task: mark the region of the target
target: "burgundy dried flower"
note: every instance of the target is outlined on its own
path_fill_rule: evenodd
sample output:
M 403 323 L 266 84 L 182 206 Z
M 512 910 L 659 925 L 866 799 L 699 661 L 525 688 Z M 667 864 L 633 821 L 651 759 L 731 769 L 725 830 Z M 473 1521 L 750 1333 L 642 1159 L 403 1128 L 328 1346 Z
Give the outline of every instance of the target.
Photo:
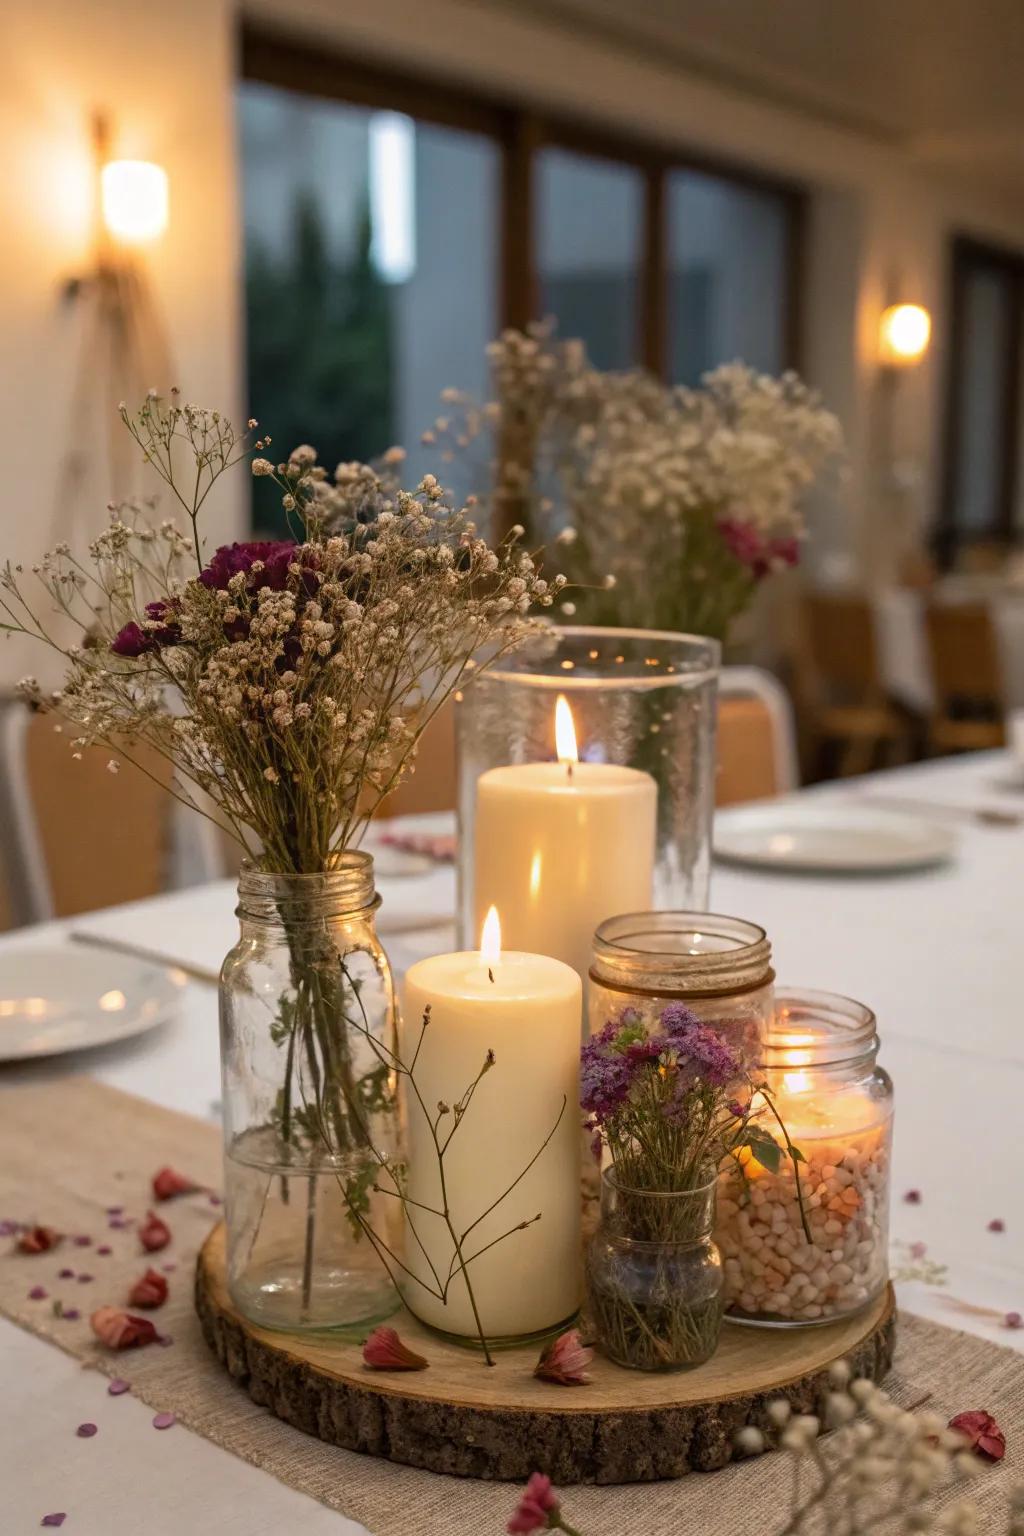
M 570 1329 L 545 1345 L 533 1374 L 539 1379 L 566 1386 L 590 1383 L 591 1378 L 585 1373 L 593 1359 L 593 1350 L 583 1345 L 578 1329 Z
M 48 1293 L 44 1287 L 40 1285 L 36 1285 L 29 1290 L 28 1295 L 28 1299 L 35 1300 L 42 1300 L 47 1298 Z
M 244 572 L 249 578 L 250 589 L 270 588 L 277 591 L 283 590 L 287 584 L 288 568 L 297 547 L 293 540 L 279 541 L 253 541 L 222 546 L 218 548 L 208 565 L 199 575 L 199 581 L 209 589 L 227 590 L 231 577 Z M 259 572 L 252 574 L 252 567 L 259 564 L 263 567 Z
M 60 1313 L 61 1319 L 69 1321 L 76 1321 L 80 1319 L 81 1313 L 77 1308 L 62 1308 Z
M 130 1292 L 128 1300 L 129 1305 L 146 1309 L 155 1309 L 163 1305 L 168 1296 L 168 1283 L 165 1276 L 149 1267 L 144 1274 L 135 1283 Z
M 550 1478 L 540 1473 L 533 1473 L 530 1478 L 512 1516 L 507 1523 L 506 1530 L 514 1536 L 526 1536 L 530 1533 L 552 1528 L 550 1516 L 558 1517 L 559 1501 L 552 1487 Z
M 75 1279 L 75 1273 L 71 1268 L 65 1267 L 58 1271 L 58 1279 Z
M 905 1203 L 916 1205 L 921 1203 L 922 1197 L 921 1192 L 916 1189 L 910 1189 L 903 1196 Z
M 122 627 L 111 642 L 110 648 L 113 653 L 126 658 L 135 659 L 157 649 L 157 642 L 154 635 L 144 632 L 137 622 L 131 621 Z
M 948 1427 L 965 1437 L 970 1448 L 985 1459 L 996 1461 L 1004 1457 L 1006 1446 L 1005 1437 L 996 1421 L 986 1410 L 974 1410 L 955 1415 L 949 1422 Z
M 365 1364 L 373 1369 L 388 1370 L 419 1370 L 427 1368 L 429 1363 L 426 1359 L 407 1348 L 394 1328 L 382 1325 L 374 1329 L 364 1344 L 362 1353 Z
M 58 1527 L 62 1526 L 66 1518 L 66 1512 L 58 1512 L 44 1515 L 40 1522 L 41 1527 Z
M 171 1232 L 166 1223 L 153 1212 L 149 1210 L 146 1221 L 139 1227 L 139 1237 L 143 1248 L 148 1252 L 156 1252 L 167 1246 L 171 1240 Z
M 1005 1223 L 1003 1219 L 999 1218 L 995 1218 L 988 1222 L 987 1231 L 994 1233 L 1001 1233 L 1005 1232 Z
M 87 1422 L 79 1425 L 76 1431 L 77 1436 L 81 1438 L 90 1438 L 96 1435 L 98 1431 L 97 1425 L 93 1423 Z
M 134 1316 L 121 1309 L 106 1305 L 93 1313 L 89 1321 L 94 1333 L 107 1347 L 118 1350 L 134 1347 L 140 1347 L 156 1341 L 158 1331 L 149 1319 Z
M 108 1256 L 113 1252 L 109 1245 L 102 1245 L 96 1248 L 96 1252 L 98 1256 Z
M 37 1225 L 26 1230 L 19 1238 L 16 1247 L 21 1253 L 31 1255 L 49 1251 L 62 1241 L 62 1235 L 53 1228 L 42 1225 Z
M 160 1202 L 183 1194 L 195 1193 L 200 1187 L 193 1180 L 169 1167 L 163 1167 L 153 1176 L 152 1185 L 154 1198 Z

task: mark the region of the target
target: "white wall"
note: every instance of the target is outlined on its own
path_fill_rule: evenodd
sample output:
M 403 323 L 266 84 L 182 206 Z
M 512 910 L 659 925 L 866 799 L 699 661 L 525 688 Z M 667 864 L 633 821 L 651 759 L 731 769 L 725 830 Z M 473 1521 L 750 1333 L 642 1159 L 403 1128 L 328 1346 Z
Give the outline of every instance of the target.
M 88 113 L 99 105 L 117 114 L 117 152 L 160 160 L 170 172 L 172 209 L 169 232 L 147 258 L 174 341 L 178 380 L 188 397 L 238 411 L 243 405 L 238 319 L 241 291 L 232 101 L 234 0 L 180 0 L 168 14 L 122 0 L 36 0 L 5 16 L 4 90 L 0 97 L 0 215 L 5 236 L 0 244 L 0 458 L 5 470 L 2 552 L 28 558 L 49 540 L 60 454 L 67 439 L 77 320 L 58 303 L 59 282 L 85 260 L 90 226 Z M 922 462 L 924 475 L 909 511 L 921 519 L 933 503 L 937 483 L 947 239 L 954 226 L 1024 246 L 1024 206 L 981 187 L 928 176 L 893 148 L 738 95 L 503 8 L 455 0 L 249 0 L 248 13 L 401 68 L 435 73 L 764 167 L 814 187 L 805 298 L 807 372 L 843 417 L 853 453 L 846 505 L 821 508 L 817 558 L 851 545 L 874 562 L 889 518 L 871 459 L 872 413 L 877 396 L 873 348 L 879 308 L 897 293 L 925 302 L 936 316 L 936 344 L 926 365 L 900 383 L 891 438 L 893 454 Z M 106 498 L 108 478 L 96 432 L 94 473 L 78 514 L 83 527 Z M 237 526 L 245 489 L 237 483 L 217 507 L 220 533 Z M 0 682 L 29 667 L 23 654 L 12 646 L 0 651 Z
M 178 384 L 187 398 L 236 412 L 240 402 L 239 333 L 240 268 L 232 119 L 233 23 L 227 0 L 178 0 L 169 13 L 119 0 L 32 0 L 32 4 L 4 8 L 4 86 L 0 94 L 0 338 L 0 461 L 3 467 L 0 557 L 29 562 L 73 526 L 83 532 L 102 524 L 112 485 L 105 425 L 111 414 L 98 389 L 101 371 L 83 328 L 84 310 L 61 303 L 60 285 L 88 261 L 93 215 L 90 113 L 103 108 L 113 117 L 113 153 L 161 162 L 170 174 L 170 229 L 145 257 L 158 302 L 172 336 L 176 377 L 147 381 L 158 388 Z M 73 413 L 89 460 L 73 506 L 59 498 L 63 452 L 72 441 Z M 0 647 L 0 687 L 27 671 L 47 675 L 37 649 L 10 639 Z M 238 528 L 242 487 L 234 487 L 212 505 L 211 535 L 222 538 Z M 79 377 L 87 383 L 88 410 L 73 409 L 72 392 Z

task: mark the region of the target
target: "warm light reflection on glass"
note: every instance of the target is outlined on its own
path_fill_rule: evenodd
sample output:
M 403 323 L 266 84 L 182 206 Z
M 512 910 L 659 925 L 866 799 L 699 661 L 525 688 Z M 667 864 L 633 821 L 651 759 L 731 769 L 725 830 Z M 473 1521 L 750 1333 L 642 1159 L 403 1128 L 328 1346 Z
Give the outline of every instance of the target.
M 101 1010 L 108 1012 L 114 1012 L 122 1010 L 126 1005 L 126 997 L 122 991 L 114 989 L 103 994 L 99 999 L 99 1006 Z
M 928 347 L 931 328 L 930 315 L 926 309 L 916 304 L 899 304 L 890 306 L 883 312 L 880 323 L 879 346 L 880 359 L 883 364 L 891 366 L 908 366 L 920 361 Z
M 575 729 L 571 709 L 565 696 L 560 694 L 556 700 L 555 715 L 555 731 L 556 751 L 558 762 L 576 764 L 579 760 Z
M 501 955 L 501 932 L 500 921 L 496 906 L 492 905 L 487 912 L 481 933 L 480 950 L 481 958 L 486 965 L 493 966 L 499 962 Z
M 542 853 L 538 850 L 532 854 L 529 878 L 529 892 L 531 899 L 536 900 L 540 893 L 542 874 Z
M 773 1043 L 785 1048 L 782 1057 L 783 1065 L 801 1068 L 812 1061 L 812 1052 L 808 1047 L 811 1043 L 810 1038 L 802 1033 L 779 1036 Z M 807 1093 L 811 1085 L 810 1074 L 803 1070 L 783 1073 L 783 1082 L 787 1092 L 793 1094 Z
M 107 163 L 101 170 L 101 202 L 104 225 L 114 238 L 127 243 L 136 243 L 151 240 L 162 234 L 168 224 L 168 178 L 163 168 L 150 162 L 131 160 L 120 160 Z

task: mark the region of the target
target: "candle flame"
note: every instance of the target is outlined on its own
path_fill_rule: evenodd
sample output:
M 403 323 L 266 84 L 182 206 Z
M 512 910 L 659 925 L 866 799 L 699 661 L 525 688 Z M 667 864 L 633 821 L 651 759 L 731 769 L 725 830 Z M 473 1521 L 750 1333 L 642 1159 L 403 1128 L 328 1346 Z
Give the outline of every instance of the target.
M 556 700 L 555 715 L 555 734 L 557 758 L 560 763 L 576 764 L 579 760 L 573 717 L 571 709 L 565 695 L 560 694 Z
M 486 915 L 481 934 L 480 948 L 481 958 L 486 965 L 493 966 L 499 962 L 501 955 L 501 930 L 500 921 L 496 906 L 492 905 Z
M 807 1035 L 795 1034 L 781 1036 L 779 1043 L 787 1047 L 782 1056 L 783 1065 L 790 1067 L 804 1067 L 812 1061 L 812 1053 L 806 1047 L 809 1042 Z M 783 1073 L 783 1082 L 787 1093 L 798 1094 L 807 1092 L 811 1086 L 810 1075 L 804 1070 Z

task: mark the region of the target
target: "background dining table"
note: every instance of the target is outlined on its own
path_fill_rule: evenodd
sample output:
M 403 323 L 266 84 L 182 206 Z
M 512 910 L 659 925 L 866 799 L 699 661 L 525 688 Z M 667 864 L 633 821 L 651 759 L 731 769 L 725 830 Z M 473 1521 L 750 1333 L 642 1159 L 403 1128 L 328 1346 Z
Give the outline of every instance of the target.
M 1024 974 L 1021 912 L 1024 824 L 987 824 L 974 814 L 981 806 L 1024 813 L 1024 771 L 1003 754 L 985 754 L 802 791 L 802 798 L 864 803 L 872 794 L 953 808 L 933 814 L 956 832 L 954 858 L 934 868 L 883 876 L 803 875 L 715 866 L 710 908 L 762 922 L 771 936 L 779 982 L 846 993 L 876 1010 L 884 1065 L 895 1080 L 897 1106 L 892 1221 L 897 1291 L 901 1307 L 1024 1352 L 1024 1332 L 1007 1325 L 1007 1315 L 1024 1312 L 1024 1201 L 1021 1197 L 1021 1106 L 1024 1102 Z M 362 1528 L 177 1425 L 173 1434 L 153 1435 L 149 1409 L 125 1399 L 114 1432 L 84 1441 L 67 1429 L 90 1417 L 90 1373 L 59 1350 L 0 1319 L 0 1485 L 6 1533 L 37 1529 L 43 1511 L 75 1508 L 66 1528 L 74 1536 L 105 1536 L 143 1530 L 150 1536 L 249 1535 L 351 1536 Z M 169 1108 L 214 1120 L 219 1092 L 217 1001 L 213 986 L 187 985 L 177 1018 L 149 1035 L 72 1056 L 0 1068 L 0 1088 L 71 1074 L 84 1074 Z M 4 936 L 0 941 L 0 985 L 5 953 L 17 946 L 62 944 L 69 928 L 86 929 L 215 969 L 236 938 L 233 887 L 223 882 Z M 453 948 L 454 869 L 435 865 L 417 876 L 380 876 L 382 939 L 398 974 L 419 956 Z M 922 1243 L 928 1260 L 947 1267 L 944 1285 L 902 1275 L 920 1267 Z M 439 914 L 436 928 L 421 926 L 430 912 Z

